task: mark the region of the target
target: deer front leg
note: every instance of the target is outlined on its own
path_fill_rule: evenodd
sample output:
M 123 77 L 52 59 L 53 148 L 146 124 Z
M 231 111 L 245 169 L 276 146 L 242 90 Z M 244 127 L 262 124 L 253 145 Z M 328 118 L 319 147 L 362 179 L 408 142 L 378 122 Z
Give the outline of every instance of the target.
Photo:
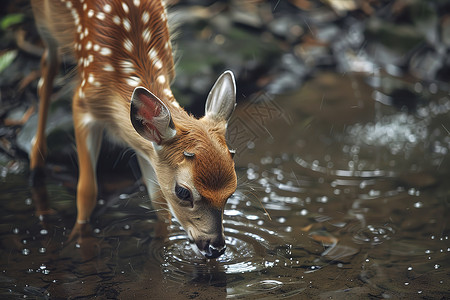
M 155 172 L 153 168 L 150 163 L 139 155 L 137 156 L 142 175 L 142 178 L 147 188 L 148 193 L 150 198 L 152 202 L 152 206 L 156 209 L 158 219 L 155 230 L 155 238 L 166 238 L 168 234 L 167 226 L 171 219 L 171 215 L 167 205 L 166 201 L 163 196 L 157 180 Z
M 73 113 L 75 136 L 77 149 L 79 168 L 79 175 L 77 189 L 77 218 L 76 223 L 69 238 L 71 240 L 76 237 L 81 237 L 90 234 L 89 221 L 91 214 L 95 207 L 98 192 L 96 174 L 96 165 L 99 152 L 101 145 L 103 129 L 102 126 L 94 121 L 89 113 L 84 111 L 83 105 L 80 105 L 83 100 L 78 98 L 78 95 L 75 95 L 73 103 Z

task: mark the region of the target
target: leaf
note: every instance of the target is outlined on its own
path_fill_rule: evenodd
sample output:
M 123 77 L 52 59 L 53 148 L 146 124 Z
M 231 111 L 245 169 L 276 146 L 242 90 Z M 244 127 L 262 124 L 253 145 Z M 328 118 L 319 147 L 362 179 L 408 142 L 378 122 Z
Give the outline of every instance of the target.
M 24 14 L 18 13 L 16 14 L 10 14 L 6 16 L 0 20 L 0 28 L 1 30 L 5 30 L 9 28 L 10 26 L 18 24 L 24 21 Z
M 7 51 L 0 55 L 0 73 L 1 73 L 13 62 L 17 55 L 17 50 L 9 50 L 11 51 Z

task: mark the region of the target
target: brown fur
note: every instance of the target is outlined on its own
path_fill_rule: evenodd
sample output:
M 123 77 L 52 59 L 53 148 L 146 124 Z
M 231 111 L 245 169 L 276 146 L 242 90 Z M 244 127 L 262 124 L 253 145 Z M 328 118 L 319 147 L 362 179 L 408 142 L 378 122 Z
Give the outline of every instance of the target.
M 31 167 L 42 167 L 45 148 L 45 122 L 52 85 L 53 76 L 57 69 L 57 50 L 73 55 L 77 62 L 77 85 L 73 101 L 73 115 L 80 171 L 77 193 L 77 226 L 87 222 L 94 207 L 97 193 L 95 168 L 103 129 L 107 131 L 114 140 L 131 147 L 137 152 L 147 174 L 146 182 L 148 186 L 153 184 L 152 167 L 161 186 L 150 192 L 153 196 L 163 194 L 172 211 L 197 244 L 207 248 L 209 243 L 224 246 L 222 214 L 226 201 L 236 188 L 236 177 L 233 161 L 225 141 L 226 120 L 218 121 L 207 118 L 196 119 L 185 112 L 174 99 L 169 86 L 174 77 L 174 65 L 166 12 L 161 0 L 140 0 L 138 8 L 133 0 L 32 0 L 33 9 L 39 29 L 51 59 L 43 58 L 43 84 L 41 91 L 40 123 L 31 157 Z M 170 110 L 177 134 L 174 138 L 162 142 L 162 149 L 156 151 L 151 143 L 136 132 L 130 120 L 130 104 L 132 92 L 137 85 L 144 87 L 160 98 Z M 174 191 L 175 181 L 180 166 L 185 162 L 184 151 L 195 153 L 188 165 L 196 189 L 201 196 L 191 211 L 180 205 Z M 143 17 L 146 12 L 149 18 Z M 151 37 L 147 34 L 150 29 Z

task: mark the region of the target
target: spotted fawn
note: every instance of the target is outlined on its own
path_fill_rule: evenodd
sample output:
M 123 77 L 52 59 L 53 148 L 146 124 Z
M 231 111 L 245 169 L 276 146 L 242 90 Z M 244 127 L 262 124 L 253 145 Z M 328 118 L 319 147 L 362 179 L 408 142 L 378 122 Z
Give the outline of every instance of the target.
M 38 126 L 30 157 L 30 169 L 34 186 L 44 170 L 46 151 L 45 127 L 54 78 L 59 68 L 59 57 L 61 53 L 73 56 L 77 62 L 72 109 L 79 168 L 76 200 L 77 204 L 77 218 L 71 237 L 80 237 L 88 225 L 97 197 L 96 165 L 103 136 L 107 136 L 115 142 L 132 148 L 136 152 L 143 179 L 155 207 L 166 207 L 186 231 L 191 242 L 195 243 L 199 251 L 208 258 L 216 258 L 223 254 L 226 248 L 223 224 L 224 207 L 228 199 L 235 191 L 237 183 L 232 151 L 228 148 L 225 138 L 227 123 L 234 109 L 236 90 L 234 77 L 231 71 L 224 72 L 217 80 L 207 97 L 204 116 L 198 119 L 189 114 L 179 105 L 171 91 L 170 84 L 174 77 L 174 62 L 166 9 L 164 1 L 145 0 L 32 0 L 32 7 L 38 29 L 46 48 L 41 61 L 42 76 L 39 82 L 38 91 L 40 97 Z

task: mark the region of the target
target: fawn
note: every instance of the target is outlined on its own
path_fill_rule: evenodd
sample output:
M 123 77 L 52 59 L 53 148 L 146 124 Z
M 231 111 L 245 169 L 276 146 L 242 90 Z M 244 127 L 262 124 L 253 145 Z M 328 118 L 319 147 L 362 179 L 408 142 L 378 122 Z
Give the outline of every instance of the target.
M 226 248 L 223 225 L 223 211 L 228 198 L 235 192 L 237 181 L 233 158 L 234 151 L 227 147 L 225 136 L 227 124 L 236 104 L 236 90 L 234 77 L 231 71 L 224 72 L 215 83 L 207 98 L 204 117 L 197 119 L 181 108 L 171 92 L 170 83 L 174 77 L 174 65 L 165 4 L 158 0 L 32 0 L 32 7 L 38 29 L 46 47 L 41 63 L 42 75 L 38 87 L 40 101 L 38 126 L 30 157 L 31 182 L 35 185 L 40 181 L 45 162 L 46 146 L 45 128 L 53 81 L 58 69 L 59 52 L 73 55 L 77 63 L 76 87 L 73 97 L 72 109 L 79 166 L 79 176 L 77 188 L 77 220 L 70 236 L 80 237 L 85 231 L 91 214 L 96 204 L 97 191 L 96 176 L 96 163 L 104 131 L 114 141 L 135 149 L 143 178 L 153 203 L 164 203 L 186 231 L 191 242 L 195 243 L 202 254 L 208 258 L 216 258 L 223 254 Z

